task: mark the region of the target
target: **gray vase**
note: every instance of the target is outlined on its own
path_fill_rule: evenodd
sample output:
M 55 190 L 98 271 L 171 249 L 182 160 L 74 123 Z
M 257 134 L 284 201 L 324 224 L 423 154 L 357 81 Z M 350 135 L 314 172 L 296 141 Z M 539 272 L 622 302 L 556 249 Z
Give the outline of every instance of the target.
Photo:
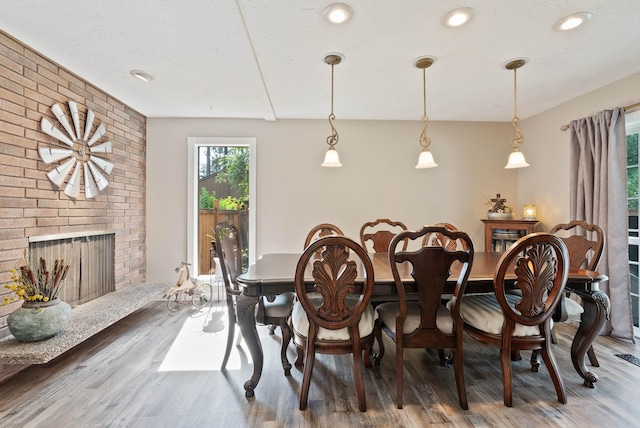
M 57 299 L 47 302 L 23 302 L 22 307 L 16 310 L 8 316 L 7 321 L 9 331 L 19 340 L 29 342 L 37 341 L 47 339 L 54 336 L 65 328 L 71 316 L 71 308 L 68 304 Z

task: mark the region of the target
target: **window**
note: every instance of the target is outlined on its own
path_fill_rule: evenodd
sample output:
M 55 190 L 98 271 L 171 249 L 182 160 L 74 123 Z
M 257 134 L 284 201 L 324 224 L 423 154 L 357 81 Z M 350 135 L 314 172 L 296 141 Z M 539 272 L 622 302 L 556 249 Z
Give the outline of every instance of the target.
M 256 138 L 189 137 L 187 145 L 188 155 L 187 212 L 187 259 L 192 265 L 192 273 L 200 271 L 198 236 L 199 236 L 199 207 L 202 191 L 200 184 L 201 167 L 200 162 L 201 147 L 226 147 L 230 150 L 239 147 L 245 147 L 249 149 L 249 179 L 248 200 L 251 206 L 256 199 Z M 248 209 L 248 259 L 247 263 L 251 264 L 255 260 L 256 244 L 256 209 Z M 202 156 L 206 158 L 206 150 L 202 152 Z M 205 265 L 207 269 L 209 264 L 208 259 Z M 212 195 L 209 189 L 207 195 Z

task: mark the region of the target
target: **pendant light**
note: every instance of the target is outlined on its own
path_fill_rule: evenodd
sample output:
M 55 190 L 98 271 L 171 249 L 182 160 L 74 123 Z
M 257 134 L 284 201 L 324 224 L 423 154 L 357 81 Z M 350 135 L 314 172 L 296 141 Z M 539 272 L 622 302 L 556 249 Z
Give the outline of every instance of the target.
M 517 88 L 516 71 L 526 63 L 526 59 L 517 59 L 511 61 L 506 64 L 505 68 L 514 72 L 514 116 L 512 120 L 512 124 L 516 133 L 516 137 L 511 140 L 510 143 L 514 150 L 509 156 L 508 163 L 505 167 L 505 169 L 512 169 L 525 167 L 529 166 L 524 157 L 524 154 L 519 149 L 524 141 L 524 137 L 518 127 L 519 118 L 517 112 Z
M 334 66 L 342 62 L 343 56 L 339 54 L 327 54 L 324 59 L 324 62 L 331 65 L 331 112 L 328 118 L 331 129 L 331 135 L 325 140 L 329 146 L 325 156 L 324 161 L 321 165 L 323 167 L 342 167 L 339 158 L 338 153 L 334 146 L 338 143 L 339 137 L 333 123 L 335 116 L 333 112 L 334 96 Z
M 415 63 L 416 68 L 422 69 L 423 77 L 423 113 L 422 122 L 424 123 L 424 127 L 420 135 L 419 140 L 420 144 L 423 148 L 422 152 L 420 153 L 418 162 L 415 168 L 420 169 L 432 168 L 438 166 L 435 162 L 432 153 L 428 150 L 431 143 L 431 139 L 426 134 L 428 122 L 429 121 L 426 112 L 426 68 L 430 67 L 435 61 L 434 57 L 425 56 L 417 59 Z

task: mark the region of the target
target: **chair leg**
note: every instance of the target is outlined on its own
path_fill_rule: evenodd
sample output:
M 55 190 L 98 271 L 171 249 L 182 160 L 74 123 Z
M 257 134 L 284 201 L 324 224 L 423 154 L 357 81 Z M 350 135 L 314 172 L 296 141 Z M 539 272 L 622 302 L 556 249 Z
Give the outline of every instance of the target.
M 290 376 L 291 370 L 291 365 L 287 358 L 287 351 L 289 344 L 291 340 L 291 330 L 287 321 L 285 320 L 281 322 L 280 326 L 282 333 L 281 361 L 283 366 L 285 376 Z
M 447 356 L 444 349 L 441 348 L 437 350 L 440 361 L 441 366 L 446 366 L 448 362 L 449 363 L 452 362 L 452 357 L 451 355 Z
M 276 329 L 276 325 L 272 324 L 270 326 L 269 324 L 268 330 L 268 334 L 270 335 L 274 335 L 275 329 Z
M 366 397 L 365 395 L 364 384 L 362 362 L 362 350 L 358 349 L 360 345 L 356 342 L 354 345 L 353 353 L 354 363 L 354 376 L 359 406 L 359 411 L 366 412 Z M 366 349 L 365 352 L 369 352 Z
M 385 352 L 382 335 L 382 328 L 380 323 L 377 320 L 374 327 L 374 334 L 375 338 L 378 343 L 378 353 L 374 356 L 374 360 L 375 366 L 380 366 L 380 364 Z
M 561 378 L 554 355 L 551 351 L 549 342 L 546 342 L 542 350 L 541 351 L 543 360 L 551 376 L 557 395 L 558 401 L 563 404 L 567 404 L 567 398 L 562 378 Z
M 225 370 L 229 358 L 235 335 L 235 326 L 236 324 L 234 314 L 230 313 L 229 312 L 228 333 L 225 354 L 221 366 L 221 370 Z
M 457 344 L 457 349 L 452 350 L 452 354 L 454 367 L 454 373 L 459 399 L 460 404 L 463 410 L 467 410 L 468 406 L 464 376 L 464 365 L 463 360 L 462 345 L 461 341 Z
M 512 353 L 510 341 L 503 339 L 502 347 L 500 353 L 501 368 L 503 385 L 503 399 L 505 406 L 512 407 L 512 385 L 511 362 L 511 355 Z M 506 334 L 510 336 L 513 332 L 507 330 Z
M 309 391 L 312 372 L 315 360 L 315 349 L 314 351 L 313 341 L 308 339 L 307 342 L 307 360 L 304 369 L 303 376 L 303 380 L 301 388 L 300 397 L 300 403 L 299 410 L 306 410 L 308 402 L 308 395 Z
M 368 368 L 372 367 L 372 363 L 371 361 L 372 355 L 371 355 L 373 348 L 373 340 L 370 346 L 369 346 L 364 350 L 363 359 L 364 366 Z
M 534 372 L 538 372 L 541 363 L 540 362 L 540 351 L 538 350 L 533 350 L 532 352 L 530 361 L 531 365 L 531 371 Z
M 302 367 L 304 364 L 304 348 L 300 347 L 297 347 L 297 357 L 294 363 L 295 366 L 298 367 Z
M 399 345 L 396 341 L 396 366 L 397 400 L 397 408 L 402 410 L 403 404 L 403 352 L 402 341 Z M 402 340 L 400 337 L 395 340 Z

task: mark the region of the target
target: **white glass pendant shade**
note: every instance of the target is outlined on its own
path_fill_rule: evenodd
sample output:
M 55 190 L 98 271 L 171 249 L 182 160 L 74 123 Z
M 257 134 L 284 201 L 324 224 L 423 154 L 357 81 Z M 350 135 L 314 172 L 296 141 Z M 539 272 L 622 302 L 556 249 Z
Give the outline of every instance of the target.
M 336 149 L 332 147 L 331 147 L 326 151 L 324 162 L 320 165 L 323 167 L 342 167 L 342 164 L 340 162 L 338 153 Z
M 516 149 L 509 155 L 508 163 L 505 167 L 505 169 L 512 169 L 526 167 L 530 166 L 526 161 L 523 153 Z
M 436 167 L 438 166 L 435 162 L 433 156 L 429 150 L 425 148 L 420 154 L 418 162 L 416 166 L 414 167 L 417 169 L 423 169 Z

